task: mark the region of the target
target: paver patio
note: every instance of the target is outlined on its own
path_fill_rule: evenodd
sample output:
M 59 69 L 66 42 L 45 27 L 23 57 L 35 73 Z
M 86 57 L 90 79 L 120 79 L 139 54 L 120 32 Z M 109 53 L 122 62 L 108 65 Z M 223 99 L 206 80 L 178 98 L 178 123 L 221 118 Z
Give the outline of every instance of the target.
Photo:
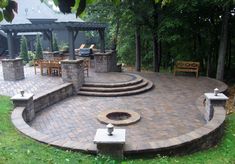
M 206 124 L 200 111 L 203 107 L 202 100 L 204 99 L 198 98 L 205 92 L 212 92 L 215 87 L 222 89 L 225 87 L 224 83 L 205 77 L 196 78 L 189 76 L 178 76 L 174 77 L 172 74 L 150 73 L 140 73 L 140 75 L 152 81 L 156 87 L 150 91 L 133 96 L 113 97 L 98 97 L 76 96 L 64 100 L 48 108 L 37 114 L 37 117 L 29 125 L 42 133 L 47 134 L 55 140 L 60 139 L 66 141 L 78 141 L 82 144 L 87 144 L 94 148 L 93 140 L 97 128 L 105 128 L 106 125 L 100 123 L 96 117 L 101 111 L 113 109 L 133 110 L 141 115 L 141 120 L 134 124 L 126 126 L 116 127 L 117 128 L 125 128 L 127 132 L 125 149 L 129 150 L 151 148 L 149 143 L 178 136 L 187 133 Z M 61 84 L 62 80 L 57 77 L 53 77 L 41 76 L 40 74 L 34 75 L 33 68 L 25 67 L 25 73 L 26 77 L 25 80 L 14 82 L 3 81 L 0 68 L 0 85 L 1 87 L 0 94 L 12 96 L 17 93 L 20 87 L 26 91 L 36 94 L 42 90 Z M 132 79 L 124 73 L 113 73 L 105 74 L 101 73 L 97 74 L 92 72 L 86 81 L 109 82 L 128 81 Z

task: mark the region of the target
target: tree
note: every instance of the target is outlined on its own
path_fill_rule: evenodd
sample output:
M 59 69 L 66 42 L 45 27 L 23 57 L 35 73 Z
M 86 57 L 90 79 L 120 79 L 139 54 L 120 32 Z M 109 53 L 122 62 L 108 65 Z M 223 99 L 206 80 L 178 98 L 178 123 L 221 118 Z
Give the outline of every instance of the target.
M 219 55 L 217 69 L 216 79 L 223 81 L 224 75 L 225 56 L 226 55 L 228 39 L 228 27 L 230 15 L 230 5 L 229 3 L 225 5 L 224 9 L 224 13 L 222 19 L 222 24 L 220 40 L 219 51 Z
M 234 64 L 234 31 L 232 28 L 235 24 L 234 17 L 230 16 L 230 9 L 234 8 L 234 0 L 193 0 L 189 1 L 181 0 L 174 1 L 170 0 L 138 0 L 107 0 L 103 1 L 99 0 L 72 0 L 69 2 L 65 0 L 53 0 L 58 7 L 65 13 L 76 12 L 77 17 L 83 11 L 88 8 L 87 12 L 92 13 L 88 4 L 94 4 L 94 10 L 97 15 L 91 14 L 96 21 L 102 20 L 110 25 L 108 29 L 108 37 L 114 48 L 116 47 L 116 43 L 118 43 L 117 47 L 119 59 L 128 61 L 126 63 L 133 63 L 135 55 L 135 29 L 138 29 L 141 41 L 137 46 L 141 46 L 141 58 L 143 66 L 150 66 L 154 63 L 157 72 L 162 64 L 166 67 L 175 60 L 188 60 L 199 61 L 201 64 L 201 72 L 207 72 L 207 76 L 215 77 L 217 74 L 217 78 L 221 80 L 224 75 L 224 64 L 229 65 Z M 227 47 L 228 34 L 226 28 L 230 32 L 229 43 Z M 227 9 L 224 4 L 228 4 L 232 8 Z M 225 54 L 229 54 L 227 58 Z
M 28 55 L 28 51 L 27 40 L 25 36 L 23 36 L 21 37 L 20 46 L 20 56 L 23 60 L 24 61 L 27 63 L 28 63 L 29 59 Z
M 38 59 L 43 59 L 43 54 L 42 49 L 40 36 L 38 34 L 36 37 L 36 41 L 35 45 L 36 49 L 36 54 L 35 52 L 36 56 L 35 58 Z
M 56 34 L 53 34 L 52 38 L 53 37 L 52 39 L 53 45 L 53 51 L 58 51 L 59 50 L 57 41 Z

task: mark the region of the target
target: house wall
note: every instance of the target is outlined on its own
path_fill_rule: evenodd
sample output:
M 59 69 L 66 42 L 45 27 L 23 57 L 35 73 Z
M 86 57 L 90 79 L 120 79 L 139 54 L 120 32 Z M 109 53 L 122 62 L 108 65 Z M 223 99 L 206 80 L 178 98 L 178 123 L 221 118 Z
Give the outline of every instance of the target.
M 67 30 L 54 30 L 56 31 L 52 31 L 55 33 L 58 45 L 58 46 L 66 44 L 67 46 L 68 44 L 68 34 Z M 85 34 L 82 30 L 77 36 L 75 42 L 75 48 L 79 48 L 82 43 L 83 45 L 86 41 L 85 36 Z M 42 46 L 44 50 L 47 50 L 49 46 L 49 42 L 47 38 L 44 36 L 42 40 Z

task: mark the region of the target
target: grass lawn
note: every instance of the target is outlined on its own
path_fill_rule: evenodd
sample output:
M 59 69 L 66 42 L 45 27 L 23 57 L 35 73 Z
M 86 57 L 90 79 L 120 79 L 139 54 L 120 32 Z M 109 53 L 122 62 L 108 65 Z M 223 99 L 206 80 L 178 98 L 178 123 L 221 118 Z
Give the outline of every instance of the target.
M 10 116 L 12 105 L 9 97 L 0 96 L 0 164 L 5 163 L 14 164 L 25 163 L 33 163 L 31 164 L 40 163 L 73 163 L 71 164 L 80 163 L 84 164 L 95 163 L 99 164 L 104 163 L 111 164 L 116 162 L 110 159 L 100 156 L 96 156 L 84 154 L 76 152 L 67 151 L 52 147 L 45 144 L 41 144 L 33 140 L 28 138 L 16 131 L 10 120 Z M 145 163 L 150 164 L 155 164 L 159 163 L 163 164 L 174 163 L 193 163 L 191 164 L 200 163 L 209 163 L 207 164 L 216 163 L 220 164 L 223 163 L 235 163 L 235 114 L 230 114 L 227 118 L 226 130 L 225 135 L 219 145 L 213 148 L 190 155 L 178 157 L 160 157 L 156 155 L 151 157 L 141 156 L 136 157 L 136 159 L 129 157 L 121 163 L 126 164 L 141 164 Z

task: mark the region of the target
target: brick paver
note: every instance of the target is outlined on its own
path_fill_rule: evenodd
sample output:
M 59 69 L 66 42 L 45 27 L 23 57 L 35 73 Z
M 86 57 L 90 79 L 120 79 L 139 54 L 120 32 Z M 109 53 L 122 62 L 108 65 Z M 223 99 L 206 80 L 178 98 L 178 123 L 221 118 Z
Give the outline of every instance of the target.
M 57 85 L 63 84 L 63 82 L 61 78 L 57 76 L 42 76 L 40 75 L 40 71 L 41 70 L 37 69 L 37 73 L 35 76 L 33 67 L 24 66 L 25 79 L 24 80 L 14 81 L 5 81 L 3 80 L 2 65 L 0 60 L 0 95 L 14 96 L 20 92 L 20 90 L 25 90 L 23 91 L 33 93 L 35 94 L 43 91 L 53 87 Z
M 140 73 L 140 75 L 152 81 L 155 86 L 151 91 L 141 94 L 133 96 L 117 97 L 98 97 L 76 96 L 66 99 L 38 113 L 36 118 L 30 124 L 30 126 L 48 137 L 44 138 L 45 142 L 54 141 L 54 144 L 72 147 L 78 147 L 82 149 L 90 148 L 91 150 L 95 150 L 95 146 L 93 143 L 94 136 L 97 128 L 105 128 L 105 125 L 100 123 L 96 117 L 102 111 L 113 109 L 132 110 L 139 113 L 142 116 L 140 121 L 132 125 L 117 127 L 115 128 L 125 128 L 127 132 L 125 149 L 130 151 L 135 150 L 151 149 L 151 147 L 156 147 L 156 141 L 158 141 L 159 146 L 172 143 L 165 143 L 160 144 L 162 140 L 169 139 L 174 143 L 181 142 L 173 138 L 190 132 L 205 125 L 203 117 L 198 107 L 202 108 L 202 99 L 198 99 L 205 92 L 212 92 L 215 87 L 219 88 L 223 88 L 224 84 L 215 80 L 204 77 L 197 78 L 186 76 L 172 76 L 172 74 Z M 2 75 L 2 67 L 0 63 L 0 94 L 5 95 L 12 96 L 23 89 L 27 92 L 31 92 L 37 94 L 47 89 L 63 83 L 60 77 L 54 77 L 42 76 L 38 73 L 36 76 L 32 67 L 25 67 L 25 79 L 16 82 L 4 81 Z M 89 77 L 85 79 L 88 82 L 124 82 L 132 80 L 133 78 L 122 73 L 96 74 L 91 72 Z M 183 140 L 187 140 L 190 136 L 185 135 Z
M 141 115 L 141 120 L 133 125 L 123 126 L 116 128 L 124 128 L 127 130 L 126 143 L 126 149 L 144 149 L 152 146 L 148 144 L 156 141 L 176 137 L 185 134 L 205 125 L 202 113 L 200 111 L 197 107 L 197 99 L 205 92 L 212 92 L 215 87 L 221 88 L 223 83 L 204 77 L 200 77 L 197 79 L 193 77 L 183 76 L 179 76 L 175 77 L 170 74 L 142 73 L 142 76 L 154 82 L 155 88 L 152 90 L 143 94 L 133 96 L 119 97 L 95 97 L 77 96 L 69 98 L 52 106 L 38 114 L 35 120 L 31 124 L 32 127 L 43 133 L 48 135 L 52 138 L 66 141 L 78 141 L 85 144 L 93 144 L 94 136 L 97 128 L 105 128 L 105 125 L 99 122 L 96 117 L 102 111 L 113 109 L 133 110 Z M 116 73 L 112 78 L 116 77 L 115 82 L 119 77 Z M 123 77 L 125 75 L 119 74 Z M 108 79 L 109 83 L 111 78 Z M 101 74 L 98 76 L 101 78 Z

